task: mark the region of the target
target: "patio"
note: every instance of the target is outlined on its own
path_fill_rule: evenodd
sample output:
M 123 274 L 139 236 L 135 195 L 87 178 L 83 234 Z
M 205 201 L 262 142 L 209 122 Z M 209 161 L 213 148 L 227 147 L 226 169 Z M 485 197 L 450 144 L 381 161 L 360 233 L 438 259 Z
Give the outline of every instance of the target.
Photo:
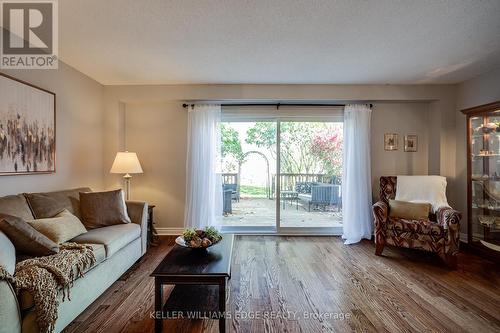
M 276 201 L 273 199 L 250 197 L 241 197 L 239 202 L 232 202 L 232 214 L 228 214 L 223 218 L 222 225 L 227 226 L 255 226 L 259 227 L 266 226 L 275 226 L 276 206 Z M 295 202 L 280 202 L 281 222 L 281 226 L 286 227 L 332 227 L 341 226 L 342 222 L 342 212 L 337 212 L 335 207 L 326 207 L 326 209 L 308 211 L 308 207 L 301 202 Z

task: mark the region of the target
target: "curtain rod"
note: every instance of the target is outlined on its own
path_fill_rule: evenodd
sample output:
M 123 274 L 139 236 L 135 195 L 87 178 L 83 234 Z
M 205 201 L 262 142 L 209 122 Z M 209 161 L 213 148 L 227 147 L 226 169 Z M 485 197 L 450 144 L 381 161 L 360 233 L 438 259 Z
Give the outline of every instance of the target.
M 305 104 L 283 103 L 245 103 L 243 104 L 219 104 L 222 106 L 276 106 L 277 110 L 281 106 L 303 106 L 307 107 L 316 106 L 324 106 L 339 107 L 343 107 L 347 104 Z M 194 106 L 194 104 L 187 104 L 185 103 L 181 105 L 185 108 L 189 106 Z M 371 109 L 373 106 L 373 104 L 369 104 Z

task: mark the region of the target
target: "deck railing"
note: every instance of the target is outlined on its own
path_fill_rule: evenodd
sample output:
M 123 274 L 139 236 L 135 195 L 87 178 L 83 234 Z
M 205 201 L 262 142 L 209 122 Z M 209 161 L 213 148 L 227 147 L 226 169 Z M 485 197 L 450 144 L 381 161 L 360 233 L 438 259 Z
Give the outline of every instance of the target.
M 297 183 L 327 183 L 336 184 L 340 185 L 340 180 L 338 177 L 325 174 L 318 174 L 296 173 L 282 173 L 280 177 L 281 190 L 295 191 Z M 222 173 L 222 184 L 236 184 L 240 185 L 238 181 L 239 176 L 238 173 Z M 276 186 L 276 176 L 274 173 L 271 177 L 271 190 L 270 196 L 274 197 L 275 190 Z
M 238 173 L 222 173 L 222 184 L 238 184 Z
M 283 190 L 294 191 L 296 188 L 296 183 L 325 183 L 340 184 L 339 179 L 335 176 L 324 174 L 317 174 L 295 173 L 282 173 L 280 176 L 280 185 L 282 192 Z M 271 185 L 273 196 L 275 191 L 276 185 L 276 175 L 272 175 L 272 187 Z

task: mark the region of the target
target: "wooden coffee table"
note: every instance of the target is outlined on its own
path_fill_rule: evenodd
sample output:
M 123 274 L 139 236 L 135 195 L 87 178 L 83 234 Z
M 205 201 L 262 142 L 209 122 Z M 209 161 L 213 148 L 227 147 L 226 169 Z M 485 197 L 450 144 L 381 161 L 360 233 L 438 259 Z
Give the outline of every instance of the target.
M 152 273 L 151 276 L 155 278 L 155 332 L 162 332 L 162 319 L 177 319 L 181 318 L 198 319 L 219 319 L 219 332 L 225 332 L 226 279 L 230 279 L 231 259 L 234 235 L 225 233 L 222 240 L 215 245 L 205 250 L 184 248 L 176 244 Z M 175 285 L 166 302 L 163 305 L 163 285 Z

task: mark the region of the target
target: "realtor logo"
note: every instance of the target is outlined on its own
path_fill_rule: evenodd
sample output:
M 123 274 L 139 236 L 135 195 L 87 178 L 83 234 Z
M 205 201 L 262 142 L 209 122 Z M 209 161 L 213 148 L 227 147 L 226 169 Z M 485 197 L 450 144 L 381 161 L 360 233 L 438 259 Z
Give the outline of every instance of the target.
M 1 54 L 0 68 L 7 69 L 57 69 L 58 65 L 58 59 L 57 55 L 58 47 L 57 2 L 53 0 L 27 1 L 4 0 L 0 1 L 1 11 L 1 23 L 2 31 Z

